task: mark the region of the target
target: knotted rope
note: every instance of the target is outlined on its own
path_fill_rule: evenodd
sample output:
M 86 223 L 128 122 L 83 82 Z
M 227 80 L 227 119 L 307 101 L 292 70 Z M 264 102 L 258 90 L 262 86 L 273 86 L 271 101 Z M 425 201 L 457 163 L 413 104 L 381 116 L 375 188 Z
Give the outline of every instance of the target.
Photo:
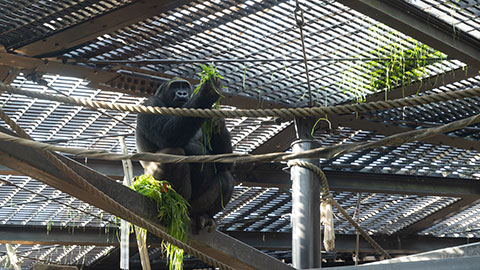
M 298 166 L 306 168 L 314 172 L 320 178 L 322 186 L 322 198 L 329 203 L 333 204 L 338 210 L 357 231 L 380 253 L 386 258 L 390 259 L 391 257 L 368 233 L 364 231 L 356 221 L 351 218 L 348 214 L 339 203 L 335 201 L 331 193 L 329 188 L 328 183 L 326 176 L 322 170 L 317 166 L 312 163 L 306 161 L 298 160 L 292 160 L 288 162 L 288 166 Z

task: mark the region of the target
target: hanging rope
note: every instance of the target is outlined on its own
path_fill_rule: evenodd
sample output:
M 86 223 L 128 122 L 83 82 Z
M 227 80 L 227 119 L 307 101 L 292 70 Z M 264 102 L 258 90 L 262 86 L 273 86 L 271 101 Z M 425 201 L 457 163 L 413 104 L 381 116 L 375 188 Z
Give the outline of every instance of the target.
M 229 270 L 233 268 L 207 255 L 167 234 L 162 227 L 141 217 L 116 201 L 91 184 L 81 176 L 70 168 L 57 157 L 51 153 L 47 151 L 40 150 L 39 153 L 41 154 L 56 167 L 60 170 L 80 188 L 86 191 L 95 197 L 99 198 L 108 204 L 121 217 L 137 225 L 146 229 L 160 238 L 178 247 L 183 249 L 188 253 L 213 266 Z M 4 120 L 18 135 L 29 140 L 33 139 L 19 126 L 0 109 L 0 118 Z
M 480 96 L 480 87 L 464 90 L 447 92 L 436 94 L 397 99 L 388 101 L 381 101 L 347 105 L 342 105 L 323 107 L 297 108 L 267 109 L 241 109 L 231 110 L 209 109 L 177 108 L 155 107 L 149 106 L 115 103 L 102 102 L 76 98 L 44 94 L 37 91 L 31 91 L 23 90 L 18 88 L 0 84 L 0 91 L 4 91 L 29 97 L 43 99 L 87 107 L 93 109 L 103 109 L 148 114 L 172 115 L 192 117 L 221 117 L 226 118 L 249 117 L 280 117 L 286 119 L 298 117 L 322 117 L 326 114 L 342 114 L 359 113 L 372 111 L 385 110 L 409 106 L 414 106 L 457 99 L 469 98 L 476 96 Z
M 357 231 L 380 253 L 386 258 L 390 259 L 391 257 L 368 233 L 363 230 L 355 220 L 353 220 L 343 208 L 343 207 L 334 200 L 329 188 L 328 183 L 326 176 L 321 169 L 312 163 L 305 161 L 297 160 L 293 160 L 288 162 L 288 166 L 298 166 L 306 168 L 312 171 L 319 176 L 320 180 L 321 180 L 323 197 L 327 202 L 333 204 L 338 210 Z

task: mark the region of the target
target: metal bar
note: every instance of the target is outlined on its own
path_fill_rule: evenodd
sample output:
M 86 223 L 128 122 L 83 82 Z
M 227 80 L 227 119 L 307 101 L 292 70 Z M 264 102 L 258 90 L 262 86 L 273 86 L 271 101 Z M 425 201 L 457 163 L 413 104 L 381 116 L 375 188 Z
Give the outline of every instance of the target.
M 30 148 L 12 144 L 0 142 L 0 163 L 8 167 L 13 168 L 25 175 L 30 176 L 51 186 L 121 218 L 126 218 L 123 214 L 118 212 L 106 202 L 93 196 L 72 183 L 68 177 L 45 159 L 39 159 L 37 152 Z M 197 235 L 189 235 L 191 246 L 215 259 L 221 261 L 234 268 L 243 269 L 267 269 L 272 266 L 276 269 L 293 269 L 287 265 L 222 233 L 216 231 L 212 233 L 203 232 Z M 157 224 L 157 208 L 154 202 L 134 191 L 72 160 L 59 155 L 55 155 L 69 167 L 93 185 L 140 217 L 144 219 Z M 1 132 L 10 133 L 6 128 L 0 128 Z
M 467 257 L 472 256 L 480 256 L 480 243 L 472 243 L 468 244 L 435 250 L 418 254 L 387 260 L 375 262 L 369 265 L 375 265 L 380 264 L 382 265 L 394 263 L 399 263 L 413 261 L 426 261 L 438 259 L 457 258 Z
M 474 77 L 478 75 L 480 70 L 479 68 L 469 67 L 467 66 L 448 71 L 442 74 L 437 74 L 430 77 L 424 78 L 420 81 L 406 86 L 400 86 L 387 92 L 387 96 L 389 100 L 401 98 L 414 95 L 437 88 L 443 86 Z M 372 102 L 385 100 L 385 92 L 381 91 L 377 93 L 367 96 L 365 102 Z
M 427 176 L 407 175 L 342 171 L 332 170 L 327 168 L 323 170 L 328 179 L 331 190 L 336 191 L 343 191 L 373 193 L 398 194 L 406 194 L 424 196 L 437 196 L 471 198 L 480 198 L 480 181 L 473 179 Z M 234 171 L 234 176 L 237 182 L 245 186 L 276 187 L 288 189 L 291 187 L 291 183 L 290 176 L 284 164 L 271 164 L 236 164 Z M 118 162 L 94 159 L 89 159 L 84 165 L 109 177 L 119 180 L 123 179 L 123 173 L 121 165 Z M 0 175 L 18 175 L 19 173 L 6 167 L 0 165 Z M 134 175 L 139 175 L 143 174 L 143 169 L 138 162 L 133 162 Z M 83 158 L 76 161 L 81 163 L 85 161 Z
M 132 3 L 76 25 L 47 37 L 17 49 L 15 51 L 26 55 L 39 57 L 59 55 L 64 51 L 73 48 L 90 41 L 102 35 L 113 32 L 126 26 L 131 25 L 143 20 L 165 12 L 181 6 L 192 1 L 189 0 L 173 1 L 169 0 L 147 0 L 143 1 L 135 1 Z
M 320 213 L 320 184 L 315 173 L 305 168 L 298 166 L 293 166 L 290 171 L 292 182 L 292 213 L 291 217 L 292 229 L 292 258 L 293 266 L 298 269 L 304 269 L 316 267 L 321 267 L 321 236 Z M 295 121 L 297 132 L 298 141 L 295 141 L 292 145 L 292 152 L 299 152 L 312 149 L 315 142 L 310 140 L 305 140 L 314 123 L 311 119 L 307 120 L 296 118 Z M 303 159 L 307 162 L 319 163 L 313 159 Z
M 358 0 L 339 0 L 339 2 L 383 23 L 424 43 L 432 47 L 445 53 L 450 57 L 455 58 L 473 67 L 480 68 L 480 41 L 469 34 L 453 27 L 453 26 L 403 1 Z
M 424 196 L 438 196 L 453 197 L 480 198 L 480 181 L 472 179 L 408 175 L 358 172 L 346 171 L 335 171 L 327 168 L 323 170 L 327 177 L 331 191 L 343 191 L 373 193 L 400 194 L 408 194 Z M 288 190 L 291 186 L 288 171 L 283 170 L 287 167 L 283 164 L 262 164 L 258 165 L 246 164 L 239 164 L 235 167 L 234 176 L 236 180 L 246 186 L 280 187 Z
M 333 267 L 329 269 L 336 270 L 386 270 L 384 269 L 393 270 L 409 270 L 413 269 L 432 270 L 449 270 L 453 269 L 472 270 L 477 270 L 480 262 L 480 256 L 473 256 L 469 257 L 446 259 L 439 259 L 426 261 L 410 262 L 376 265 L 367 264 L 359 266 Z
M 329 120 L 334 127 L 339 126 L 345 127 L 349 127 L 356 130 L 362 130 L 369 131 L 387 136 L 409 131 L 413 130 L 411 128 L 396 126 L 395 125 L 377 122 L 367 119 L 363 116 L 347 115 L 329 115 Z M 463 149 L 480 151 L 480 145 L 474 141 L 458 137 L 451 136 L 443 134 L 440 134 L 435 136 L 422 140 L 422 142 L 447 145 Z
M 267 63 L 278 62 L 282 63 L 289 62 L 304 62 L 305 60 L 313 62 L 364 62 L 371 61 L 384 62 L 391 61 L 391 58 L 334 58 L 314 57 L 309 58 L 243 58 L 227 59 L 223 58 L 207 59 L 143 59 L 134 61 L 132 60 L 107 60 L 85 61 L 87 62 L 77 61 L 80 63 L 85 63 L 97 65 L 120 64 L 140 65 L 163 64 L 194 64 L 225 63 Z M 428 58 L 424 59 L 412 58 L 403 58 L 407 61 L 430 61 L 435 62 L 437 61 L 452 60 L 448 58 Z
M 419 235 L 377 235 L 372 237 L 392 255 L 407 255 L 460 245 L 467 243 L 475 243 L 480 242 L 480 238 L 444 237 L 439 237 Z M 292 248 L 291 244 L 291 233 L 285 232 L 256 232 L 234 231 L 225 232 L 235 238 L 259 249 L 274 250 L 289 250 Z M 336 234 L 335 251 L 339 253 L 354 253 L 356 246 L 356 234 Z M 365 239 L 360 238 L 359 244 L 361 253 L 366 254 L 375 254 L 377 253 Z
M 72 228 L 55 226 L 51 227 L 47 235 L 47 230 L 45 226 L 28 226 L 0 225 L 0 244 L 8 243 L 30 245 L 77 245 L 86 246 L 90 245 L 101 246 L 119 246 L 116 228 L 105 229 L 88 227 L 72 230 Z M 432 250 L 462 245 L 466 243 L 475 243 L 480 242 L 480 238 L 446 237 L 438 237 L 418 235 L 378 235 L 373 238 L 389 251 L 389 253 L 399 255 L 415 254 Z M 248 245 L 258 249 L 273 250 L 291 250 L 292 244 L 291 237 L 291 233 L 285 232 L 258 232 L 236 231 L 227 231 L 226 234 Z M 353 252 L 355 249 L 355 235 L 351 234 L 336 234 L 336 252 Z M 374 254 L 375 250 L 361 237 L 360 244 L 360 252 L 364 254 Z M 147 240 L 148 245 L 152 247 L 160 247 L 161 243 L 161 239 L 149 234 Z M 131 238 L 132 248 L 137 247 L 132 234 Z M 118 264 L 118 257 L 114 262 Z
M 467 198 L 463 198 L 440 210 L 412 224 L 397 232 L 396 234 L 403 235 L 415 234 L 440 222 L 464 210 L 470 206 L 479 203 L 480 201 L 479 197 L 473 198 L 469 197 Z

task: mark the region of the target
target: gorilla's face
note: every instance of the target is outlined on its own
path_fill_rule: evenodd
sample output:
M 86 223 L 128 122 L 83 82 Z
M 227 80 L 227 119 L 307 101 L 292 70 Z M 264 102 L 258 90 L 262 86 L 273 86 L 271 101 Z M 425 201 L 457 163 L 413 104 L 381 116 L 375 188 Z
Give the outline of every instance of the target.
M 190 97 L 192 93 L 192 85 L 187 81 L 176 78 L 164 84 L 157 91 L 156 95 L 160 96 L 160 97 L 167 107 L 182 107 Z

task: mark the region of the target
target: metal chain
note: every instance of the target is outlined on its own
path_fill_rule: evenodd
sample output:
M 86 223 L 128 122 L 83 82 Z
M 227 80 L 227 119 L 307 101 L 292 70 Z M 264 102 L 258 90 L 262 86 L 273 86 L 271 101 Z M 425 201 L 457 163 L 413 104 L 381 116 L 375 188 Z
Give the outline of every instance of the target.
M 305 23 L 304 15 L 304 11 L 300 5 L 299 0 L 296 0 L 296 7 L 294 11 L 294 15 L 296 23 L 299 29 L 301 43 L 303 56 L 303 60 L 305 68 L 305 74 L 307 83 L 309 98 L 309 106 L 313 108 L 314 104 L 312 94 L 311 85 L 309 75 L 309 71 L 306 53 L 305 38 L 304 39 L 303 27 Z

